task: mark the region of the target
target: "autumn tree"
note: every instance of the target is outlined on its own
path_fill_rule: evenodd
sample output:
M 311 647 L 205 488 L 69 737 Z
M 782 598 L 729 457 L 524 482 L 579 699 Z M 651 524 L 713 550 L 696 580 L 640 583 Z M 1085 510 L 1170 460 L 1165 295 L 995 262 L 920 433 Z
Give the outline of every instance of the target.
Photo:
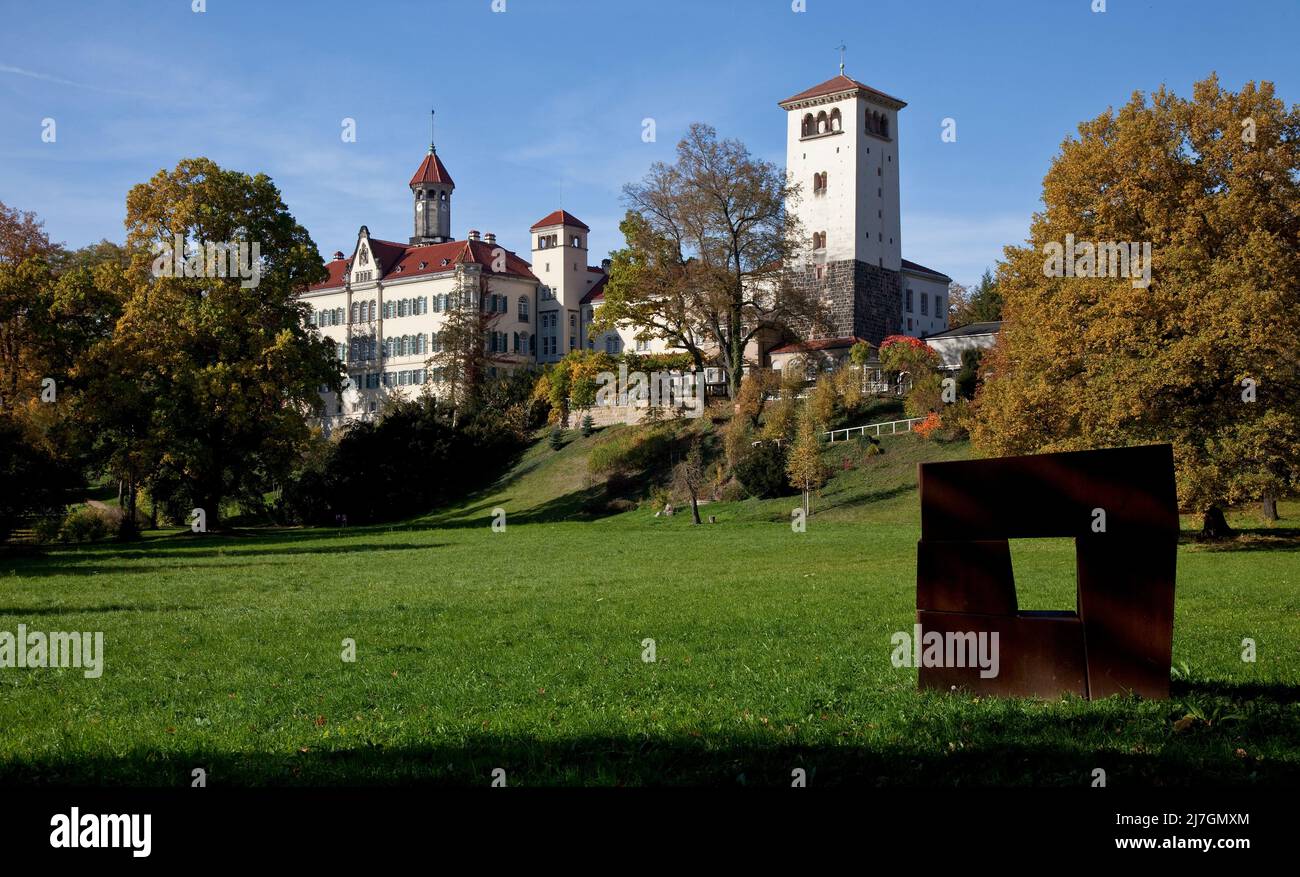
M 1196 84 L 1189 100 L 1162 87 L 1149 97 L 1138 92 L 1123 106 L 1085 122 L 1065 141 L 1043 181 L 1044 210 L 1034 216 L 1027 246 L 1007 248 L 997 285 L 1005 303 L 999 343 L 984 360 L 987 378 L 978 398 L 974 439 L 985 452 L 1010 454 L 1166 442 L 1174 446 L 1180 504 L 1202 514 L 1204 536 L 1226 535 L 1225 505 L 1283 494 L 1300 480 L 1300 373 L 1297 369 L 1300 301 L 1300 110 L 1277 99 L 1272 83 L 1247 82 L 1238 92 L 1226 91 L 1214 76 Z M 1132 263 L 1143 250 L 1113 248 L 1109 242 L 1151 245 L 1149 278 Z M 1079 262 L 1063 277 L 1061 255 Z M 1076 241 L 1073 254 L 1063 253 L 1068 234 Z
M 883 371 L 897 376 L 908 388 L 904 403 L 905 413 L 910 417 L 922 417 L 938 408 L 941 403 L 941 379 L 937 371 L 940 361 L 937 352 L 922 340 L 907 335 L 892 335 L 883 339 L 878 350 Z
M 712 127 L 696 122 L 679 143 L 674 164 L 656 163 L 641 182 L 624 187 L 629 211 L 620 226 L 628 247 L 614 252 L 603 306 L 598 310 L 592 332 L 599 333 L 627 323 L 641 336 L 661 339 L 690 353 L 698 370 L 707 362 L 717 362 L 724 369 L 732 398 L 738 393 L 745 365 L 744 348 L 759 332 L 805 325 L 817 318 L 816 301 L 787 283 L 784 271 L 801 247 L 798 219 L 787 212 L 787 203 L 798 197 L 798 185 L 790 182 L 782 168 L 752 156 L 738 139 L 720 140 Z
M 826 482 L 829 473 L 821 454 L 823 424 L 819 423 L 811 405 L 803 405 L 798 415 L 795 436 L 787 459 L 786 470 L 790 485 L 802 492 L 802 506 L 805 520 L 810 513 L 810 492 L 819 488 Z

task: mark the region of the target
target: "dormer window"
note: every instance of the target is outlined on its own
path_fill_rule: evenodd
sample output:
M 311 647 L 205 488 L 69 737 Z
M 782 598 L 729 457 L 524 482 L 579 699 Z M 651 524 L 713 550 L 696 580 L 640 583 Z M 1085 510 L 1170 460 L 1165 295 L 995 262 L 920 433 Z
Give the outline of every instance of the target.
M 427 262 L 421 261 L 418 265 L 418 269 L 416 270 L 424 270 L 427 266 Z

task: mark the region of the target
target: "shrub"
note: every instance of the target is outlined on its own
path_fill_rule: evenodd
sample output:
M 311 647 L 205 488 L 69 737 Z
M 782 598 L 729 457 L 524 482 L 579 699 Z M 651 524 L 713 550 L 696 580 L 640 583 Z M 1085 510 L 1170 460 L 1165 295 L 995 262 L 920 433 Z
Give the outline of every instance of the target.
M 62 541 L 75 543 L 96 541 L 107 536 L 111 528 L 111 524 L 106 515 L 95 509 L 83 506 L 72 511 L 63 521 L 59 536 Z
M 36 520 L 33 526 L 33 534 L 36 541 L 42 544 L 58 540 L 65 519 L 61 516 L 49 515 L 43 515 Z
M 784 495 L 788 492 L 786 473 L 786 454 L 783 447 L 772 441 L 766 441 L 752 448 L 734 469 L 735 477 L 750 495 L 759 498 L 766 498 Z
M 592 417 L 590 414 L 586 414 L 581 421 L 581 433 L 582 437 L 586 438 L 591 436 L 594 430 L 594 422 Z
M 671 429 L 636 427 L 616 433 L 595 445 L 588 454 L 588 471 L 597 475 L 643 471 L 657 465 L 666 465 L 670 457 L 671 443 Z
M 285 521 L 331 524 L 337 515 L 346 514 L 351 524 L 405 519 L 426 512 L 443 502 L 451 501 L 488 482 L 510 466 L 523 446 L 516 432 L 503 425 L 504 412 L 488 408 L 466 411 L 451 425 L 451 409 L 426 396 L 418 400 L 395 402 L 377 421 L 351 423 L 337 441 L 320 441 L 307 453 L 281 493 L 280 513 Z
M 942 424 L 940 416 L 935 412 L 930 412 L 922 421 L 914 426 L 912 430 L 923 438 L 928 439 L 940 428 Z
M 555 425 L 552 429 L 550 434 L 549 443 L 550 448 L 554 451 L 559 451 L 563 446 L 563 431 L 559 425 Z

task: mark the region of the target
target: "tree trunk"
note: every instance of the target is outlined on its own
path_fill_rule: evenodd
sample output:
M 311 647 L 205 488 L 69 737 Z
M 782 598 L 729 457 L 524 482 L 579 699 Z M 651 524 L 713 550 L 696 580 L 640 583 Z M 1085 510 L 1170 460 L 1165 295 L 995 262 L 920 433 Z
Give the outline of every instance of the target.
M 1231 537 L 1234 533 L 1228 524 L 1221 508 L 1212 505 L 1204 511 L 1201 538 L 1211 540 L 1219 540 Z
M 1278 520 L 1277 503 L 1276 497 L 1272 493 L 1266 492 L 1262 498 L 1261 507 L 1261 511 L 1264 521 L 1269 522 L 1274 522 Z
M 698 525 L 702 523 L 698 509 L 698 504 L 696 495 L 692 492 L 691 500 L 693 519 L 693 524 Z
M 133 477 L 126 484 L 125 495 L 118 505 L 121 516 L 118 528 L 118 538 L 123 541 L 135 539 L 138 535 L 138 530 L 136 516 L 136 485 Z

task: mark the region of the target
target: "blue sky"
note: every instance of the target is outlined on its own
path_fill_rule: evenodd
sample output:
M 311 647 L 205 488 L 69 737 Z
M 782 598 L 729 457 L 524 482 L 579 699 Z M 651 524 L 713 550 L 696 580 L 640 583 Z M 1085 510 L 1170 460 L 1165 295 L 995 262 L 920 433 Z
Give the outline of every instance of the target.
M 0 0 L 0 202 L 39 213 L 52 237 L 75 247 L 104 238 L 122 240 L 125 191 L 184 157 L 204 154 L 224 166 L 269 174 L 324 255 L 351 247 L 361 223 L 379 237 L 405 241 L 412 231 L 408 180 L 427 150 L 430 106 L 438 108 L 438 151 L 456 181 L 452 223 L 457 238 L 476 227 L 527 256 L 529 225 L 560 205 L 591 225 L 592 260 L 620 244 L 621 189 L 657 160 L 671 160 L 675 141 L 691 121 L 704 120 L 765 158 L 784 164 L 784 120 L 777 101 L 834 76 L 844 41 L 849 75 L 909 102 L 900 122 L 904 255 L 968 283 L 1026 233 L 1050 159 L 1079 122 L 1165 82 L 1180 93 L 1214 70 L 1231 89 L 1250 79 L 1271 79 L 1286 102 L 1300 102 L 1299 0 L 1106 0 L 1107 12 L 1092 13 L 1090 0 L 806 0 L 807 12 L 793 13 L 791 0 L 505 0 L 506 12 L 493 13 L 491 0 L 344 3 L 321 0 L 208 0 L 206 13 L 191 12 L 191 0 Z M 941 119 L 957 120 L 957 143 L 940 142 Z M 339 138 L 344 117 L 357 120 L 357 143 Z M 656 119 L 657 143 L 643 143 L 641 121 Z M 42 119 L 57 122 L 57 142 L 41 142 Z

